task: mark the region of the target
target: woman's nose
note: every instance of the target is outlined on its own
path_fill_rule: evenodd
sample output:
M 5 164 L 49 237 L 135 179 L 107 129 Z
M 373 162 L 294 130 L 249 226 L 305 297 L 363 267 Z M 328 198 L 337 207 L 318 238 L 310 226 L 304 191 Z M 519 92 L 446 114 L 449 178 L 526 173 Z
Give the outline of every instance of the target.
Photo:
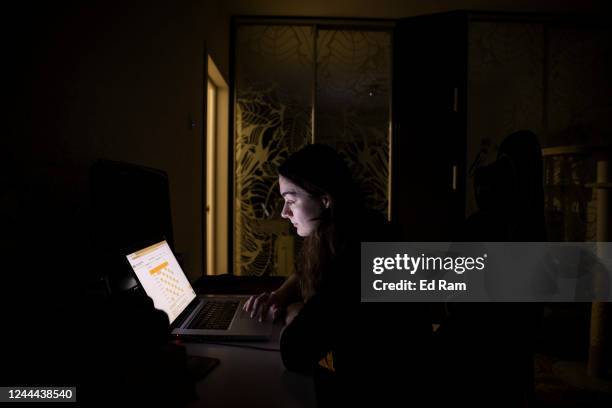
M 284 218 L 288 218 L 292 215 L 290 210 L 287 204 L 288 203 L 284 203 L 283 208 L 281 213 L 281 217 Z

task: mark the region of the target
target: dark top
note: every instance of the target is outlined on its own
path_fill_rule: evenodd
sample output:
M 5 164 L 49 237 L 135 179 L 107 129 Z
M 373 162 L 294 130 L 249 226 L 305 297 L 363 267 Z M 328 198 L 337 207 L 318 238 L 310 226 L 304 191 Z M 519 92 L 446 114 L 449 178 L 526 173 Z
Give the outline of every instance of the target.
M 410 390 L 416 399 L 418 392 L 424 392 L 428 376 L 426 371 L 431 332 L 431 325 L 423 305 L 407 303 L 360 303 L 360 246 L 362 241 L 393 241 L 399 239 L 391 226 L 381 215 L 365 211 L 359 218 L 359 230 L 355 231 L 350 242 L 336 257 L 332 271 L 323 282 L 319 291 L 307 301 L 302 310 L 284 330 L 281 337 L 281 356 L 287 369 L 302 372 L 314 372 L 317 397 L 320 405 L 330 405 L 354 398 L 379 404 L 387 398 L 391 403 L 398 390 Z M 318 364 L 330 351 L 333 355 L 334 372 L 324 369 Z

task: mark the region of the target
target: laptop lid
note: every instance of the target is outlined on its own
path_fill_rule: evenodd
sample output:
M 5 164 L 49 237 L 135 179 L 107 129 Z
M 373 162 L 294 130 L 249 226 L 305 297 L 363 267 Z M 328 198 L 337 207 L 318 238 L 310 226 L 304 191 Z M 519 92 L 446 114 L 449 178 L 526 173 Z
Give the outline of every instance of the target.
M 143 289 L 153 301 L 155 308 L 164 311 L 168 316 L 171 328 L 177 319 L 197 297 L 194 290 L 165 239 L 126 255 L 127 259 Z

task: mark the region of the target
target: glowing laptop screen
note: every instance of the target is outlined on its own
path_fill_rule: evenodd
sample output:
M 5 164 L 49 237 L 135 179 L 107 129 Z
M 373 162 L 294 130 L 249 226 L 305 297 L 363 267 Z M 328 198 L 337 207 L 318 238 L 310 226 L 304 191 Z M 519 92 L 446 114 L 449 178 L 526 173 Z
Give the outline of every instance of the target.
M 165 240 L 128 255 L 127 258 L 147 295 L 152 298 L 155 308 L 166 312 L 171 324 L 196 296 L 196 294 L 167 243 Z

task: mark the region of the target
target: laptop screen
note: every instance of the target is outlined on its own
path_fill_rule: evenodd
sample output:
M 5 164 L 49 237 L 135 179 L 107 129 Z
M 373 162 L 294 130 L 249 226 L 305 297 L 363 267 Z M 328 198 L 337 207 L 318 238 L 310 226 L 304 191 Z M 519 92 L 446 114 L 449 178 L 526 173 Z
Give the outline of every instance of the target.
M 196 294 L 167 243 L 165 240 L 127 255 L 128 260 L 148 296 L 152 298 L 155 308 L 166 312 L 171 324 L 191 302 L 195 298 Z

